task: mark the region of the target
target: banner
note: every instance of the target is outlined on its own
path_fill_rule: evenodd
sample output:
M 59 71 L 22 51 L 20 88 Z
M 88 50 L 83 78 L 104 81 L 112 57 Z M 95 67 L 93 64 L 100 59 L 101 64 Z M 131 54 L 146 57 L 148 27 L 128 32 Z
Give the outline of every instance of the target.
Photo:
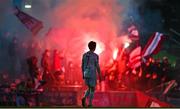
M 164 36 L 164 35 L 158 32 L 157 32 L 153 34 L 148 41 L 148 42 L 143 50 L 142 55 L 142 57 L 144 57 L 148 56 L 152 54 L 156 54 L 160 51 L 162 40 L 163 42 Z
M 26 27 L 28 29 L 35 35 L 43 28 L 43 26 L 42 22 L 27 14 L 23 12 L 16 7 L 15 9 L 15 13 L 14 13 L 18 18 Z
M 136 48 L 130 53 L 129 58 L 128 66 L 131 68 L 136 68 L 140 66 L 141 64 L 141 47 L 139 46 Z

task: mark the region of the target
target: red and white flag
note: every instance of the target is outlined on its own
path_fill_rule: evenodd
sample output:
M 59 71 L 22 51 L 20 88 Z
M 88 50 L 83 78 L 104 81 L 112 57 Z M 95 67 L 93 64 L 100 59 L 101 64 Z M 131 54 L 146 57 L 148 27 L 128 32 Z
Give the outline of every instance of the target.
M 16 7 L 15 9 L 15 13 L 14 13 L 18 18 L 26 27 L 28 29 L 35 35 L 43 28 L 43 26 L 42 22 L 27 14 L 23 12 Z
M 136 68 L 140 66 L 141 64 L 141 47 L 139 46 L 136 48 L 130 53 L 129 58 L 128 66 L 133 69 L 134 68 Z
M 157 54 L 160 50 L 162 41 L 164 40 L 164 35 L 161 33 L 157 32 L 152 35 L 154 36 L 151 36 L 149 40 L 148 41 L 148 42 L 142 52 L 142 57 L 144 57 L 148 56 L 152 54 Z
M 133 25 L 129 27 L 128 30 L 129 34 L 129 38 L 132 40 L 136 40 L 135 41 L 139 40 L 139 33 L 137 29 L 134 25 Z

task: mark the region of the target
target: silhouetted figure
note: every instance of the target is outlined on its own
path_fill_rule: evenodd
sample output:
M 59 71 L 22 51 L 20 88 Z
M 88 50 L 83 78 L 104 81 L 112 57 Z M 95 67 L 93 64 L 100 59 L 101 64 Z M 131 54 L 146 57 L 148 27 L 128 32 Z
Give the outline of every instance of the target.
M 83 53 L 82 64 L 83 79 L 85 80 L 85 84 L 89 87 L 88 88 L 85 93 L 83 98 L 82 99 L 82 104 L 84 108 L 86 104 L 85 103 L 87 97 L 89 96 L 89 105 L 87 106 L 91 107 L 92 106 L 92 102 L 94 95 L 95 88 L 97 79 L 96 74 L 97 71 L 98 73 L 100 78 L 99 78 L 101 82 L 101 76 L 99 62 L 99 56 L 95 53 L 94 52 L 96 48 L 96 42 L 90 41 L 88 45 L 90 51 L 89 51 L 84 54 Z
M 162 76 L 162 82 L 163 82 L 167 81 L 171 79 L 171 72 L 172 74 L 171 70 L 171 66 L 169 62 L 167 57 L 163 57 L 162 64 L 161 62 Z
M 57 50 L 54 50 L 53 57 L 53 64 L 52 68 L 53 66 L 53 71 L 56 72 L 60 72 L 61 68 L 61 65 L 59 53 Z
M 42 72 L 41 74 L 40 70 L 37 65 L 38 61 L 37 57 L 33 56 L 29 58 L 28 57 L 27 61 L 29 68 L 29 73 L 34 84 L 34 89 L 38 89 L 40 85 L 42 85 L 46 82 L 42 80 Z
M 61 62 L 62 57 L 60 57 L 60 52 L 59 54 L 58 50 L 55 49 L 53 55 L 53 63 L 52 68 L 56 79 L 59 80 L 59 76 L 63 73 Z
M 42 55 L 41 62 L 41 66 L 43 69 L 43 79 L 47 81 L 52 77 L 52 74 L 50 72 L 51 68 L 50 65 L 51 67 L 50 58 L 50 53 L 48 49 L 46 49 L 44 53 Z
M 33 56 L 27 59 L 27 63 L 29 68 L 29 74 L 33 82 L 35 82 L 35 78 L 38 78 L 39 69 L 37 65 L 38 61 L 37 57 Z

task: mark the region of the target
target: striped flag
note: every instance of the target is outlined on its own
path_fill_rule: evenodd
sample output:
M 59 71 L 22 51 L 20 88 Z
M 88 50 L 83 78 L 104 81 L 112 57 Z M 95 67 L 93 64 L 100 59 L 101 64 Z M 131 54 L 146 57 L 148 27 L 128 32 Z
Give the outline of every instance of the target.
M 144 57 L 148 56 L 152 54 L 157 54 L 159 51 L 161 47 L 161 44 L 165 37 L 164 36 L 162 33 L 157 32 L 152 35 L 154 36 L 151 36 L 149 40 L 148 41 L 148 42 L 142 52 L 142 57 Z
M 141 64 L 141 47 L 139 46 L 136 48 L 130 53 L 129 58 L 128 66 L 133 69 L 134 68 L 136 68 L 140 66 Z
M 23 12 L 16 7 L 15 9 L 15 13 L 14 13 L 18 18 L 26 27 L 28 29 L 35 35 L 43 28 L 43 26 L 42 22 L 27 14 Z
M 133 24 L 132 26 L 131 26 L 128 28 L 129 36 L 130 39 L 135 41 L 139 40 L 139 33 L 137 29 Z

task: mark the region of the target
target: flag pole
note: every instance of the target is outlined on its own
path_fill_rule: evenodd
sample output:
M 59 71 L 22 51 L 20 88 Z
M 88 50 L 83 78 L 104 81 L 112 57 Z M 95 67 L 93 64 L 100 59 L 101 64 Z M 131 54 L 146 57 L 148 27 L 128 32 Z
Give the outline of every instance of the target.
M 171 28 L 170 27 L 169 31 L 177 35 L 178 36 L 180 36 L 180 33 L 175 30 Z M 180 42 L 171 37 L 169 37 L 170 40 L 174 42 L 180 46 Z

